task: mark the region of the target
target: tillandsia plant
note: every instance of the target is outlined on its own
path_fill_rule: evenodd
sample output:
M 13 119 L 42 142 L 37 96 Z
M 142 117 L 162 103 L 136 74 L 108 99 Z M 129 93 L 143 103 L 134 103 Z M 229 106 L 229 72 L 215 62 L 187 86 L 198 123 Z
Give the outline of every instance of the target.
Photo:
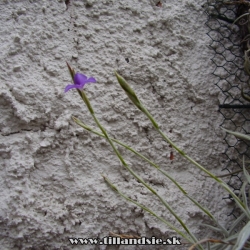
M 237 6 L 237 10 L 236 15 L 237 17 L 233 23 L 233 24 L 237 24 L 239 28 L 239 32 L 242 40 L 241 41 L 241 45 L 244 55 L 244 69 L 246 73 L 246 74 L 250 76 L 250 61 L 249 57 L 250 47 L 250 3 L 249 1 L 241 0 L 242 1 L 238 1 L 230 2 L 231 1 L 226 2 L 227 4 L 232 3 L 230 4 L 234 4 Z M 243 86 L 241 86 L 241 96 L 250 103 L 250 96 L 246 95 L 244 92 Z M 250 87 L 249 84 L 249 80 L 248 83 L 248 87 Z
M 152 161 L 136 151 L 132 148 L 124 143 L 110 137 L 105 129 L 101 124 L 99 120 L 96 116 L 93 108 L 83 89 L 86 83 L 90 82 L 95 83 L 96 79 L 92 77 L 88 78 L 80 73 L 77 73 L 67 64 L 70 73 L 74 84 L 72 85 L 68 85 L 65 89 L 65 93 L 70 89 L 76 88 L 80 96 L 86 105 L 94 120 L 100 130 L 100 132 L 84 124 L 77 117 L 72 117 L 76 123 L 85 129 L 102 137 L 106 138 L 112 148 L 124 167 L 131 173 L 133 177 L 152 193 L 162 204 L 175 218 L 179 223 L 179 228 L 178 228 L 163 218 L 159 216 L 149 208 L 128 197 L 116 188 L 106 176 L 103 177 L 107 184 L 116 192 L 124 198 L 140 207 L 164 223 L 170 228 L 172 229 L 185 239 L 192 245 L 199 249 L 204 249 L 203 242 L 198 240 L 188 227 L 168 203 L 152 186 L 147 183 L 136 173 L 128 165 L 123 157 L 115 145 L 118 144 L 124 147 L 143 159 L 150 164 L 171 181 L 175 184 L 182 193 L 185 196 L 212 220 L 215 226 L 208 226 L 212 229 L 214 229 L 222 235 L 223 239 L 227 239 L 230 235 L 228 230 L 218 223 L 218 222 L 214 217 L 211 212 L 193 198 L 188 195 L 188 194 L 178 182 L 166 172 L 162 170 L 159 166 Z M 156 130 L 162 137 L 165 140 L 181 155 L 212 178 L 228 192 L 232 197 L 244 215 L 244 218 L 250 219 L 250 212 L 244 201 L 234 194 L 228 185 L 219 178 L 214 175 L 186 154 L 180 149 L 161 131 L 160 127 L 153 117 L 139 99 L 134 91 L 122 76 L 115 72 L 116 77 L 120 85 L 134 105 L 147 116 Z M 226 242 L 222 241 L 220 242 L 216 242 L 215 249 L 223 249 L 217 247 L 222 247 L 230 245 L 231 241 Z M 234 238 L 233 242 L 236 242 Z M 209 243 L 211 241 L 205 241 Z
M 221 239 L 205 239 L 199 242 L 203 243 L 207 242 L 220 244 L 223 247 L 219 248 L 213 247 L 210 249 L 231 249 L 235 250 L 246 249 L 250 249 L 250 218 L 245 214 L 250 213 L 249 202 L 249 198 L 250 176 L 247 170 L 250 166 L 246 167 L 246 163 L 244 155 L 243 156 L 242 165 L 242 169 L 244 180 L 239 193 L 237 195 L 242 202 L 244 203 L 245 207 L 245 211 L 241 210 L 238 210 L 238 214 L 235 220 L 231 224 L 227 230 L 228 234 L 227 238 Z M 231 134 L 240 139 L 250 141 L 250 136 L 240 133 L 224 129 L 227 133 Z M 214 230 L 220 231 L 220 228 L 214 228 Z M 236 208 L 239 208 L 237 202 L 236 204 Z M 194 249 L 195 245 L 189 249 Z M 233 210 L 236 211 L 236 209 Z
M 235 20 L 231 18 L 231 16 L 227 17 L 224 10 L 220 14 L 216 13 L 216 14 L 211 13 L 210 16 L 217 19 L 222 20 L 229 23 L 233 25 L 237 25 L 238 27 L 237 33 L 238 32 L 241 39 L 240 44 L 241 47 L 244 54 L 244 63 L 243 67 L 246 74 L 250 76 L 250 55 L 249 57 L 250 49 L 250 1 L 248 0 L 238 0 L 234 1 L 230 0 L 218 0 L 217 3 L 219 8 L 218 9 L 222 8 L 226 6 L 233 5 L 235 6 L 235 10 L 232 12 L 234 12 L 236 16 Z M 249 102 L 250 102 L 250 96 L 244 93 L 244 89 L 242 85 L 241 88 L 241 94 L 242 98 Z M 249 89 L 250 85 L 249 79 L 247 83 Z M 208 0 L 209 3 L 210 0 Z

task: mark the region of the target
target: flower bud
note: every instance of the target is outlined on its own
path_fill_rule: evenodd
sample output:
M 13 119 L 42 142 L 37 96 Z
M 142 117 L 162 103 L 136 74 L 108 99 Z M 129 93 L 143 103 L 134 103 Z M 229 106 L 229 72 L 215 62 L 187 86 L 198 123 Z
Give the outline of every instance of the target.
M 132 89 L 123 77 L 121 76 L 116 72 L 115 73 L 115 74 L 120 85 L 126 93 L 127 95 L 130 99 L 138 108 L 138 109 L 142 110 L 141 108 L 141 104 L 133 89 Z

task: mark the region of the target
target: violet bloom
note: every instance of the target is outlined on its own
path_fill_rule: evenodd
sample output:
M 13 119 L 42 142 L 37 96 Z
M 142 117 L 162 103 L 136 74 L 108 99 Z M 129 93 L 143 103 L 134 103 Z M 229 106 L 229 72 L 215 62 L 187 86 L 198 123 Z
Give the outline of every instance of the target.
M 65 93 L 69 90 L 73 88 L 80 89 L 82 89 L 83 88 L 85 84 L 90 83 L 95 83 L 96 81 L 96 79 L 92 77 L 88 78 L 84 74 L 78 73 L 77 72 L 74 76 L 74 84 L 72 85 L 67 85 L 65 88 Z

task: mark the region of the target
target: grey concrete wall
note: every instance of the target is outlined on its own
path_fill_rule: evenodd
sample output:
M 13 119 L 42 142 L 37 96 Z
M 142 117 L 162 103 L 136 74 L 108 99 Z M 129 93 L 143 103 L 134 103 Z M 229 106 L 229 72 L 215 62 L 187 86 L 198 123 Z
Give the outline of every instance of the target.
M 107 176 L 117 187 L 131 198 L 149 207 L 170 222 L 181 228 L 158 201 L 124 169 L 108 144 L 105 140 L 82 129 L 71 120 L 72 114 L 90 126 L 97 127 L 75 89 L 64 94 L 64 87 L 72 81 L 66 66 L 66 60 L 77 71 L 96 78 L 98 83 L 86 85 L 85 91 L 95 110 L 96 114 L 111 136 L 127 143 L 146 156 L 152 159 L 181 183 L 188 193 L 210 209 L 223 222 L 227 215 L 222 211 L 226 203 L 220 199 L 225 195 L 214 182 L 204 176 L 193 166 L 176 153 L 157 133 L 144 115 L 134 107 L 116 81 L 114 69 L 124 76 L 166 133 L 177 145 L 201 164 L 215 173 L 219 173 L 222 167 L 221 156 L 225 146 L 222 140 L 222 132 L 219 127 L 222 118 L 217 111 L 219 90 L 214 86 L 214 80 L 211 74 L 215 67 L 210 60 L 213 52 L 208 48 L 209 42 L 206 32 L 203 0 L 161 1 L 163 6 L 156 6 L 158 1 L 139 0 L 141 1 L 71 0 L 66 7 L 65 1 L 47 0 L 40 1 L 26 0 L 1 0 L 0 53 L 0 127 L 1 131 L 0 140 L 0 242 L 4 249 L 72 249 L 67 237 L 106 237 L 111 232 L 151 237 L 155 236 L 164 238 L 177 235 L 172 230 L 140 209 L 129 203 L 113 192 L 104 181 L 101 175 Z M 171 182 L 139 158 L 118 146 L 121 153 L 133 169 L 163 196 L 189 226 L 200 240 L 209 233 L 198 225 L 207 221 L 206 217 L 178 191 Z M 80 246 L 73 249 L 152 249 L 145 247 L 134 247 Z M 171 150 L 174 154 L 174 159 L 170 160 Z M 186 245 L 177 249 L 187 249 Z

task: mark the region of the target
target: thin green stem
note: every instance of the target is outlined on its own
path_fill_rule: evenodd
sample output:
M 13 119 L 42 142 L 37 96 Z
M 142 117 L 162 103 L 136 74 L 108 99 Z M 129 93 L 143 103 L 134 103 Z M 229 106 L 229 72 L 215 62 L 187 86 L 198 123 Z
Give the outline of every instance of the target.
M 132 88 L 128 84 L 125 79 L 116 72 L 116 76 L 119 83 L 122 88 L 123 88 L 130 99 L 139 110 L 140 110 L 148 117 L 156 131 L 160 133 L 160 134 L 163 138 L 165 140 L 179 153 L 185 158 L 201 170 L 207 174 L 211 177 L 218 183 L 233 197 L 235 201 L 243 212 L 247 214 L 247 215 L 250 220 L 250 215 L 246 210 L 246 208 L 244 204 L 231 190 L 229 186 L 224 182 L 211 173 L 190 157 L 180 149 L 163 133 L 159 127 L 159 126 L 153 117 L 150 113 L 143 105 Z M 241 16 L 241 17 L 245 15 L 245 14 Z M 236 18 L 235 23 L 237 20 Z
M 156 129 L 167 142 L 173 147 L 185 158 L 189 161 L 212 178 L 218 183 L 229 193 L 230 193 L 237 203 L 243 212 L 250 218 L 250 214 L 246 211 L 246 208 L 242 201 L 239 199 L 225 182 L 218 178 L 213 174 L 198 163 L 181 150 L 159 129 Z
M 107 139 L 114 150 L 116 154 L 121 161 L 121 162 L 126 169 L 141 183 L 150 191 L 156 196 L 158 197 L 158 198 L 162 203 L 168 210 L 177 220 L 182 226 L 185 230 L 191 237 L 196 243 L 198 241 L 185 224 L 164 199 L 149 185 L 140 177 L 129 167 L 119 152 L 114 145 L 108 134 L 102 126 L 97 118 L 94 113 L 92 115 L 95 121 L 98 126 L 102 131 L 106 138 Z
M 149 159 L 132 148 L 131 147 L 116 139 L 111 138 L 112 141 L 124 147 L 132 152 L 146 161 L 151 165 L 154 167 L 169 179 L 174 183 L 183 194 L 195 204 L 206 214 L 213 220 L 217 223 L 216 219 L 215 219 L 211 213 L 194 199 L 187 194 L 187 193 L 176 180 L 163 170 L 156 164 Z M 78 125 L 91 132 L 97 135 L 105 138 L 104 134 L 100 133 L 101 132 L 96 131 L 92 128 L 83 123 L 78 119 L 76 117 L 72 117 L 72 118 Z M 225 230 L 224 230 L 225 232 L 227 231 Z
M 185 158 L 190 162 L 193 164 L 212 178 L 224 188 L 227 192 L 231 194 L 231 195 L 244 213 L 246 213 L 247 216 L 250 220 L 250 215 L 246 209 L 245 205 L 243 203 L 234 193 L 227 184 L 218 178 L 190 157 L 183 151 L 178 148 L 160 129 L 154 125 L 156 122 L 154 121 L 153 125 L 154 127 L 160 134 L 172 147 L 176 149 L 177 153 L 178 152 Z M 154 120 L 154 118 L 153 118 L 151 114 L 152 119 Z
M 155 195 L 158 197 L 158 198 L 162 203 L 176 219 L 190 236 L 195 242 L 199 241 L 196 238 L 181 219 L 173 210 L 167 202 L 154 190 L 151 186 L 144 182 L 144 180 L 137 175 L 127 164 L 113 143 L 111 139 L 105 129 L 103 128 L 95 114 L 94 110 L 91 105 L 84 91 L 82 90 L 78 90 L 79 95 L 80 95 L 90 112 L 97 125 L 100 129 L 109 143 L 112 147 L 117 156 L 120 160 L 122 164 L 132 175 L 150 191 Z M 201 245 L 200 247 L 202 249 L 203 249 Z
M 131 202 L 142 208 L 144 210 L 148 212 L 153 216 L 164 223 L 170 228 L 175 231 L 180 235 L 191 243 L 193 244 L 195 242 L 191 239 L 185 234 L 179 230 L 172 224 L 167 221 L 163 218 L 159 216 L 151 210 L 148 208 L 133 200 L 128 197 L 118 190 L 116 186 L 112 184 L 110 180 L 107 177 L 103 176 L 104 179 L 112 189 L 116 192 L 121 196 L 130 202 Z
M 233 197 L 235 201 L 243 212 L 246 213 L 247 216 L 250 220 L 250 215 L 246 209 L 245 205 L 244 204 L 231 190 L 229 186 L 224 182 L 211 173 L 194 160 L 190 157 L 187 155 L 172 142 L 160 129 L 157 123 L 153 117 L 150 113 L 143 105 L 140 101 L 136 94 L 123 77 L 116 73 L 116 76 L 119 83 L 122 88 L 123 88 L 130 99 L 134 104 L 140 110 L 148 117 L 151 122 L 153 126 L 169 144 L 178 152 L 185 158 L 201 170 L 207 174 L 211 177 L 217 182 Z M 250 48 L 249 50 L 246 52 L 250 51 Z

